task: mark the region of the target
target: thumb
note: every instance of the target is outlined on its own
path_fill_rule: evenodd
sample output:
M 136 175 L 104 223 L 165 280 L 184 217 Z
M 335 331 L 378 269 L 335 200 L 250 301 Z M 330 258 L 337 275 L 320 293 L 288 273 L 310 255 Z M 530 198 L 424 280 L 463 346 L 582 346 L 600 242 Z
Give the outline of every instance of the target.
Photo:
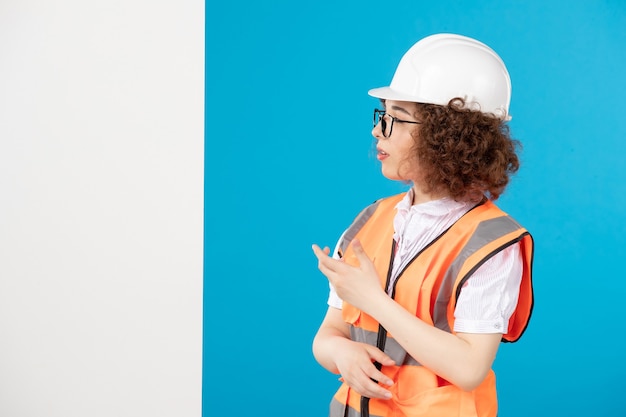
M 364 249 L 361 243 L 358 239 L 357 240 L 356 238 L 352 240 L 351 244 L 355 255 L 361 265 L 371 264 L 372 262 L 369 258 Z

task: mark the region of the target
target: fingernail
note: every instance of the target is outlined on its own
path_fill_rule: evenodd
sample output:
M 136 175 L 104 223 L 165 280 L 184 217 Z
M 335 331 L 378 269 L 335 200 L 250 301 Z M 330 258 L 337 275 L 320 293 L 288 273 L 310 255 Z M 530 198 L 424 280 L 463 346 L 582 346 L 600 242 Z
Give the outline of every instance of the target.
M 388 392 L 386 393 L 385 394 L 385 398 L 390 399 L 392 398 L 392 394 Z

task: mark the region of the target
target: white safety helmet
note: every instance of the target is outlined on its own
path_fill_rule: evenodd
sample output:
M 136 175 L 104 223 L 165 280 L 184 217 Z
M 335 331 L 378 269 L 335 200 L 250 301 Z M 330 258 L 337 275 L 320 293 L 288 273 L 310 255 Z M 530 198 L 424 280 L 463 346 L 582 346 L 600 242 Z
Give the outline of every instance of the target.
M 488 46 L 474 39 L 454 34 L 435 34 L 422 39 L 412 46 L 401 59 L 389 87 L 374 88 L 367 93 L 371 96 L 384 99 L 443 105 L 447 105 L 451 99 L 459 97 L 464 99 L 468 108 L 492 115 L 503 120 L 510 120 L 509 109 L 511 94 L 511 84 L 509 74 L 501 58 Z

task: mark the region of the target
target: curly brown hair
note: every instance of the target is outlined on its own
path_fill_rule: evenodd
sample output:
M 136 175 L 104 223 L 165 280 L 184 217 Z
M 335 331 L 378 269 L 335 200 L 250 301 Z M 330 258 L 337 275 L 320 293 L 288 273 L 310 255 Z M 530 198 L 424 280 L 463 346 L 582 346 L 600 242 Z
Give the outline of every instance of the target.
M 418 119 L 422 122 L 414 135 L 415 143 L 414 150 L 419 162 L 424 186 L 428 192 L 442 192 L 458 201 L 479 201 L 485 197 L 495 201 L 504 191 L 512 174 L 518 170 L 520 164 L 516 151 L 522 145 L 510 136 L 509 126 L 503 121 L 495 117 L 465 107 L 465 101 L 460 98 L 450 100 L 447 106 L 418 103 Z

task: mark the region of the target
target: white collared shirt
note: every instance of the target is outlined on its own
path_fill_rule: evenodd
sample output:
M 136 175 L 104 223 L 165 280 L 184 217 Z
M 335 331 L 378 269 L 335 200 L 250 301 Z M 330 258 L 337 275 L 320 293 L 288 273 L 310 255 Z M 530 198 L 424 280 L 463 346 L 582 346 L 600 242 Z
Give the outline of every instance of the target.
M 523 269 L 523 262 L 519 244 L 515 244 L 498 253 L 479 267 L 465 283 L 456 304 L 454 331 L 468 333 L 506 333 L 508 329 L 508 322 L 517 304 Z M 458 220 L 464 214 L 476 204 L 457 202 L 448 198 L 412 205 L 413 193 L 411 189 L 404 198 L 396 205 L 397 213 L 394 219 L 394 238 L 397 248 L 392 271 L 392 285 L 399 271 L 430 242 Z M 341 309 L 342 303 L 331 284 L 328 302 L 330 306 Z M 336 247 L 334 257 L 338 257 Z

